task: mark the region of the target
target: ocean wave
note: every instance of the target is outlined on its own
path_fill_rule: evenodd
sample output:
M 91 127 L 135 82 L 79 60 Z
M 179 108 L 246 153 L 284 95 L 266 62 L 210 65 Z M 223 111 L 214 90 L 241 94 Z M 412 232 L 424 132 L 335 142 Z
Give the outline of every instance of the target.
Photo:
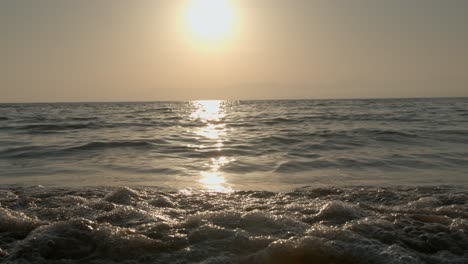
M 61 131 L 72 130 L 87 129 L 100 127 L 100 124 L 99 124 L 91 122 L 87 123 L 67 124 L 38 124 L 28 125 L 17 127 L 14 128 L 18 130 L 35 131 Z
M 137 127 L 148 128 L 152 128 L 154 129 L 174 126 L 176 120 L 170 120 L 166 122 L 163 122 L 151 119 L 151 121 L 139 120 L 143 122 L 100 122 L 102 123 L 94 122 L 84 122 L 76 123 L 68 124 L 70 123 L 48 124 L 33 124 L 18 126 L 5 126 L 0 128 L 1 129 L 12 129 L 21 132 L 33 134 L 37 133 L 41 133 L 45 134 L 49 133 L 66 132 L 71 132 L 81 130 L 113 129 L 129 129 Z M 92 120 L 95 118 L 88 118 L 80 120 L 83 121 L 88 120 Z M 194 127 L 196 125 L 190 124 Z M 134 119 L 137 121 L 139 119 Z
M 82 145 L 65 147 L 58 145 L 53 145 L 43 146 L 39 145 L 35 146 L 23 146 L 10 148 L 0 151 L 0 157 L 7 158 L 43 158 L 49 156 L 51 157 L 63 155 L 73 155 L 80 152 L 93 151 L 102 151 L 108 149 L 132 149 L 136 150 L 140 149 L 151 149 L 158 145 L 163 145 L 168 143 L 164 140 L 159 140 L 156 139 L 150 140 L 111 141 L 107 142 L 103 141 L 90 142 Z
M 318 159 L 310 161 L 290 160 L 291 161 L 282 162 L 275 168 L 273 172 L 282 173 L 300 172 L 309 171 L 316 169 L 344 169 L 348 168 L 357 169 L 361 169 L 378 168 L 382 170 L 389 169 L 393 165 L 403 165 L 398 163 L 392 164 L 388 161 L 384 159 L 362 159 L 340 158 L 334 159 Z M 404 165 L 408 166 L 415 165 L 408 162 Z
M 265 137 L 264 137 L 257 139 L 258 143 L 263 144 L 267 144 L 273 146 L 287 144 L 285 145 L 300 143 L 304 142 L 304 139 L 302 139 L 299 137 L 280 136 L 278 135 L 273 135 Z
M 43 156 L 43 155 L 47 155 L 53 153 L 55 153 L 57 150 L 49 146 L 50 147 L 40 146 L 19 146 L 21 147 L 16 147 L 8 148 L 4 150 L 0 151 L 0 157 L 3 158 L 30 158 L 34 157 L 39 158 Z
M 46 188 L 40 187 L 4 187 L 0 189 L 0 261 L 8 263 L 24 262 L 33 263 L 113 263 L 125 261 L 143 263 L 364 263 L 466 263 L 468 259 L 468 192 L 451 187 L 397 188 L 352 187 L 340 188 L 304 188 L 289 192 L 278 193 L 261 191 L 244 191 L 228 193 L 180 192 L 146 188 Z
M 72 117 L 69 119 L 77 121 L 86 121 L 93 120 L 97 120 L 100 118 L 96 117 Z
M 355 129 L 346 130 L 330 131 L 320 131 L 316 134 L 326 138 L 340 136 L 348 137 L 367 138 L 369 137 L 374 138 L 383 139 L 381 140 L 389 139 L 400 138 L 398 139 L 405 138 L 415 138 L 420 137 L 417 131 L 412 132 L 392 130 L 382 129 L 358 128 L 357 128 Z M 384 136 L 389 136 L 385 138 Z
M 130 141 L 121 141 L 99 142 L 91 142 L 80 146 L 72 147 L 65 149 L 65 151 L 75 150 L 79 151 L 80 150 L 97 150 L 113 148 L 152 148 L 157 143 L 161 144 L 165 142 L 163 140 L 151 141 L 147 141 L 134 140 Z
M 259 120 L 260 123 L 266 125 L 270 125 L 287 124 L 295 124 L 303 122 L 307 120 L 303 118 L 289 118 L 277 117 L 279 118 L 274 118 L 262 120 Z

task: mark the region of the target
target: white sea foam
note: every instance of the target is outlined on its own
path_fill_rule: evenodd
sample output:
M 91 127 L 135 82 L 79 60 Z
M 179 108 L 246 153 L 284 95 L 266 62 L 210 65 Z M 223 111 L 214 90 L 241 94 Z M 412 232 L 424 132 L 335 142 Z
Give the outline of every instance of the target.
M 0 262 L 11 263 L 263 263 L 462 263 L 468 263 L 468 192 L 449 187 L 435 188 L 338 188 L 304 189 L 282 193 L 247 191 L 227 193 L 188 192 L 171 192 L 150 188 L 89 188 L 5 187 L 0 190 Z

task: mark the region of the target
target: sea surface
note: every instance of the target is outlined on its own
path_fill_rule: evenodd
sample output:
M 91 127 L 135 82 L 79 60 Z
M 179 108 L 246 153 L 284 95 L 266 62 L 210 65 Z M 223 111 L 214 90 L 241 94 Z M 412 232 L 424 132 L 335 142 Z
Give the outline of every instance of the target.
M 115 103 L 11 104 L 0 104 L 0 263 L 50 263 L 57 264 L 86 263 L 206 263 L 317 263 L 322 264 L 353 263 L 468 264 L 468 98 L 433 99 L 241 101 L 215 101 Z
M 23 184 L 97 186 L 103 185 L 152 186 L 180 189 L 187 188 L 214 190 L 288 190 L 306 185 L 313 186 L 362 185 L 446 185 L 468 186 L 468 98 L 452 99 L 327 100 L 269 101 L 205 101 L 183 102 L 31 104 L 0 104 L 0 184 Z

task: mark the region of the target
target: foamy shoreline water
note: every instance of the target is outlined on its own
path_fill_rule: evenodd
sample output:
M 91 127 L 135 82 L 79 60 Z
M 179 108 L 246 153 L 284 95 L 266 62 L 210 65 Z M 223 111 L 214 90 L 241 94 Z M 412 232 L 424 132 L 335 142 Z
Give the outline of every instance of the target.
M 170 191 L 147 187 L 104 187 L 76 188 L 31 186 L 2 186 L 0 190 L 0 262 L 9 263 L 229 263 L 468 263 L 468 191 L 451 186 L 433 187 L 354 187 L 304 188 L 288 192 L 242 191 L 223 193 L 196 191 Z

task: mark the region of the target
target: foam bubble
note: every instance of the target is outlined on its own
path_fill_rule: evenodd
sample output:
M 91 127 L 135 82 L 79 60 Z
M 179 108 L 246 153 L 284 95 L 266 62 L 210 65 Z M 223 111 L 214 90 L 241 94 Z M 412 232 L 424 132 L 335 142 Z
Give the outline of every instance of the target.
M 163 196 L 157 196 L 148 203 L 151 205 L 152 205 L 156 207 L 167 207 L 172 208 L 176 207 L 177 204 L 172 201 L 169 197 Z
M 21 212 L 17 212 L 9 209 L 4 208 L 0 208 L 0 232 L 7 232 L 19 237 L 23 237 L 42 224 L 37 220 L 33 219 Z
M 118 204 L 129 205 L 133 205 L 140 201 L 140 194 L 136 191 L 127 187 L 121 187 L 123 188 L 119 188 L 105 196 L 104 199 L 106 201 Z
M 319 212 L 308 220 L 310 222 L 318 221 L 319 220 L 323 221 L 327 221 L 335 223 L 343 223 L 350 220 L 355 219 L 360 217 L 361 213 L 358 208 L 354 205 L 347 203 L 339 201 L 330 201 L 325 204 L 321 207 Z

